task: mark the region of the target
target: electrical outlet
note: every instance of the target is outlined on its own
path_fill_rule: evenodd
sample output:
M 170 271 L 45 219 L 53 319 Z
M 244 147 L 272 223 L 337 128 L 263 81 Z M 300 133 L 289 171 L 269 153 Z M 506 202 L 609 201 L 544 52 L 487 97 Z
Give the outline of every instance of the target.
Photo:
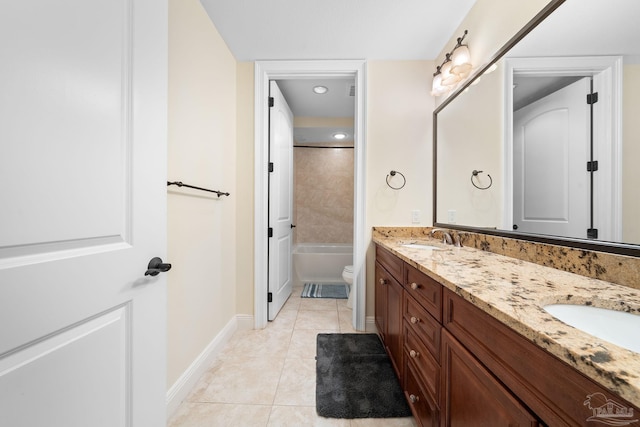
M 448 210 L 447 215 L 448 220 L 447 222 L 451 224 L 455 224 L 456 222 L 456 218 L 457 214 L 456 210 Z
M 412 223 L 417 224 L 421 222 L 421 214 L 420 210 L 412 210 L 411 213 L 411 217 Z

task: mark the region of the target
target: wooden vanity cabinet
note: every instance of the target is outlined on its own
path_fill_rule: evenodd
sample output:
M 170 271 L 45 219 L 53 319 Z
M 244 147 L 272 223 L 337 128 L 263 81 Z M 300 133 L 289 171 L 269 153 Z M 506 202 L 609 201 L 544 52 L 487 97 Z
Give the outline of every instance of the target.
M 402 304 L 403 290 L 399 280 L 402 276 L 403 261 L 378 246 L 376 252 L 375 281 L 375 323 L 400 381 L 403 379 L 402 347 Z
M 593 426 L 595 421 L 587 421 L 593 413 L 585 404 L 590 395 L 601 393 L 601 398 L 631 409 L 637 414 L 640 410 L 556 357 L 532 342 L 448 289 L 443 290 L 443 325 L 495 377 L 547 425 L 552 426 Z
M 376 324 L 395 366 L 415 419 L 420 426 L 538 426 L 591 426 L 599 420 L 589 420 L 598 408 L 590 408 L 587 404 L 590 396 L 596 394 L 599 399 L 640 414 L 640 409 L 611 392 L 569 365 L 404 261 L 378 246 L 376 252 Z

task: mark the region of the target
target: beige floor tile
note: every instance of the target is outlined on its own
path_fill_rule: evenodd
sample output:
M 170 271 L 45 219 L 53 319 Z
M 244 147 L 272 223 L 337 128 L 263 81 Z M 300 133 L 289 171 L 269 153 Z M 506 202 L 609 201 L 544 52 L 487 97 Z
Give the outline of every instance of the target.
M 342 419 L 335 419 L 319 417 L 316 412 L 315 406 L 311 407 L 301 406 L 273 406 L 267 427 L 350 427 L 350 421 Z
M 219 355 L 219 359 L 234 359 L 240 357 L 249 357 L 267 356 L 283 358 L 286 357 L 291 338 L 293 332 L 293 328 L 281 328 L 274 325 L 269 325 L 263 330 L 237 331 Z
M 340 331 L 342 333 L 355 333 L 359 332 L 353 328 L 353 311 L 350 309 L 345 307 L 343 308 L 339 308 L 338 311 Z
M 352 420 L 323 418 L 317 415 L 315 408 L 315 362 L 317 334 L 322 333 L 355 333 L 352 327 L 352 310 L 346 307 L 346 300 L 310 299 L 299 297 L 302 288 L 298 286 L 273 322 L 269 322 L 264 330 L 239 331 L 234 334 L 221 353 L 211 364 L 170 422 L 169 427 L 222 426 L 266 426 L 388 427 L 416 427 L 412 418 L 390 419 L 360 419 Z
M 268 321 L 266 329 L 277 329 L 284 330 L 289 329 L 289 330 L 293 329 L 298 312 L 298 309 L 292 309 L 286 310 L 283 308 L 277 315 L 273 321 Z
M 339 331 L 339 323 L 337 310 L 327 311 L 304 311 L 300 310 L 298 314 L 294 328 L 294 330 L 299 329 L 307 329 Z
M 199 394 L 198 401 L 203 402 L 249 404 L 263 404 L 272 405 L 284 363 L 284 359 L 269 357 L 240 357 L 236 359 L 224 359 L 210 380 L 206 389 Z
M 322 311 L 337 310 L 337 304 L 335 299 L 311 298 L 301 298 L 301 301 L 299 309 L 301 311 Z
M 316 354 L 317 340 L 317 335 L 320 333 L 334 333 L 337 331 L 329 330 L 295 329 L 292 334 L 291 341 L 287 354 L 287 358 L 304 358 L 308 359 L 315 358 Z
M 315 406 L 316 365 L 315 359 L 286 359 L 279 382 L 274 401 L 274 405 L 305 406 Z
M 256 427 L 264 427 L 267 425 L 271 411 L 271 405 L 244 405 L 201 403 L 187 403 L 182 404 L 168 425 L 170 427 L 227 427 L 231 426 Z
M 282 310 L 296 310 L 298 309 L 301 302 L 300 292 L 299 290 L 296 294 L 296 291 L 292 291 L 292 295 L 287 300 L 282 308 Z
M 205 372 L 200 378 L 185 400 L 187 402 L 200 402 L 202 394 L 207 388 L 213 379 L 223 363 L 221 359 L 215 359 L 209 366 Z
M 417 427 L 417 425 L 411 417 L 406 418 L 382 418 L 374 419 L 370 418 L 362 419 L 355 419 L 351 420 L 351 427 Z

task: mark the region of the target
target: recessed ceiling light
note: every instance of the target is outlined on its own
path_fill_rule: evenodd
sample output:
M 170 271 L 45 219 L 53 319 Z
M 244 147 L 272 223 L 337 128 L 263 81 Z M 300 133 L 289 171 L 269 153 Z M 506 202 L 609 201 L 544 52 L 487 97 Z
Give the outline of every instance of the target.
M 328 92 L 328 88 L 325 86 L 315 86 L 314 85 L 313 90 L 316 94 L 324 94 Z
M 343 132 L 340 132 L 333 134 L 333 138 L 339 140 L 345 139 L 347 136 L 347 134 Z

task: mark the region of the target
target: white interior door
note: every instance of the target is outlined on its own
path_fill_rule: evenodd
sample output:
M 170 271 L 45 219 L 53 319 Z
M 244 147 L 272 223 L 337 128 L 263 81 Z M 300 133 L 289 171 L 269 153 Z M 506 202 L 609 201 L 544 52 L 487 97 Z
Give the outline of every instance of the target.
M 0 320 L 0 425 L 14 427 L 165 426 L 166 365 L 165 276 L 144 276 L 150 258 L 166 256 L 166 178 L 167 2 L 154 0 L 67 0 L 60 2 L 33 0 L 3 2 L 0 11 L 0 94 L 0 139 L 3 148 L 0 157 Z
M 271 300 L 268 304 L 268 319 L 273 320 L 291 294 L 292 290 L 292 249 L 293 173 L 293 115 L 276 82 L 270 80 L 270 96 L 273 100 L 273 105 L 270 109 L 269 121 L 270 125 L 269 146 L 270 163 L 273 163 L 273 169 L 269 177 L 269 226 L 272 230 L 272 235 L 269 239 L 269 274 L 268 287 Z
M 514 210 L 513 219 L 518 231 L 582 238 L 586 238 L 590 222 L 590 182 L 586 166 L 589 159 L 589 106 L 586 101 L 586 96 L 590 91 L 590 78 L 584 78 L 514 113 L 514 161 L 513 165 L 514 183 L 513 190 Z

